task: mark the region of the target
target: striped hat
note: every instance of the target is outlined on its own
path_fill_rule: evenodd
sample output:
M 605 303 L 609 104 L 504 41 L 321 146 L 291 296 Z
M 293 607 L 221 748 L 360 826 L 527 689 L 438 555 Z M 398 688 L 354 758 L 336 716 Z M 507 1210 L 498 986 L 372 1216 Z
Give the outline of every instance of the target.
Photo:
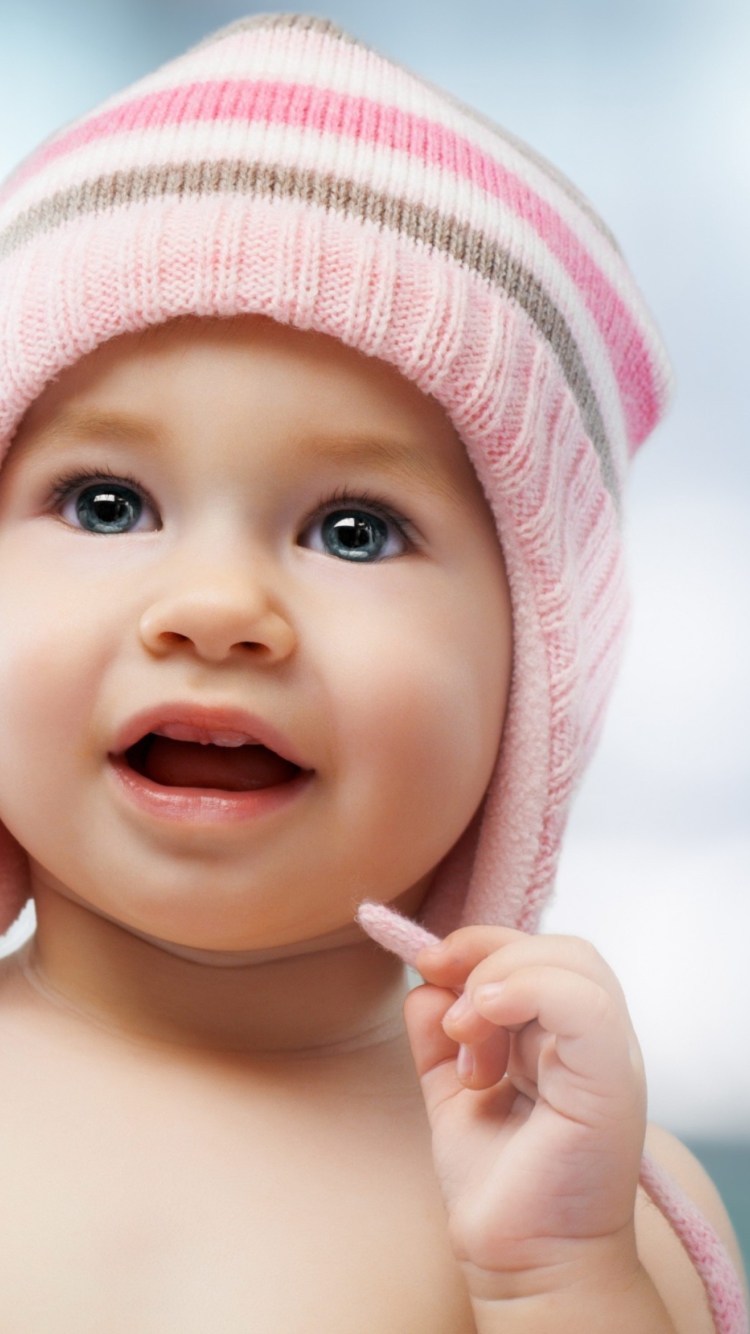
M 613 238 L 584 199 L 559 174 L 518 141 L 430 85 L 318 18 L 278 15 L 240 20 L 55 135 L 22 164 L 0 192 L 0 445 L 5 449 L 25 410 L 53 377 L 111 337 L 187 314 L 217 318 L 256 311 L 302 330 L 318 330 L 390 363 L 443 406 L 467 449 L 494 513 L 505 556 L 513 604 L 515 656 L 511 697 L 498 763 L 481 811 L 439 868 L 421 915 L 426 926 L 440 935 L 462 922 L 505 923 L 532 930 L 551 887 L 571 792 L 594 745 L 618 661 L 627 611 L 619 517 L 626 463 L 664 411 L 669 376 L 663 348 Z M 14 918 L 26 894 L 23 854 L 10 844 L 5 860 L 3 925 Z

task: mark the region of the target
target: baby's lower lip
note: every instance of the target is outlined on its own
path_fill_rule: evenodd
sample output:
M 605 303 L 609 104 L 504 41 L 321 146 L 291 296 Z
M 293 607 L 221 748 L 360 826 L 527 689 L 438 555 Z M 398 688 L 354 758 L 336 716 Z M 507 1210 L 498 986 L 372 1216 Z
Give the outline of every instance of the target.
M 213 788 L 171 787 L 154 782 L 134 770 L 123 755 L 109 755 L 109 766 L 121 794 L 144 813 L 164 822 L 204 826 L 231 825 L 247 823 L 281 809 L 290 804 L 307 788 L 314 772 L 302 770 L 290 781 L 248 791 L 233 791 Z

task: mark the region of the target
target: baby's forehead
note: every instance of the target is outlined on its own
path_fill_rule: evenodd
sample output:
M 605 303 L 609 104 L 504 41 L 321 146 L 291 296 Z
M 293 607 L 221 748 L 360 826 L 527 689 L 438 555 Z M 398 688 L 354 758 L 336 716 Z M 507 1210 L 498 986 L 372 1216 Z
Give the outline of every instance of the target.
M 209 450 L 219 433 L 234 433 L 248 452 L 272 436 L 292 468 L 327 464 L 343 473 L 370 473 L 412 487 L 431 489 L 452 501 L 486 503 L 462 442 L 445 409 L 393 366 L 323 333 L 282 325 L 263 316 L 249 315 L 225 320 L 188 317 L 125 334 L 104 343 L 63 371 L 30 405 L 17 434 L 14 449 L 36 446 L 38 442 L 143 447 L 169 444 L 175 459 L 199 435 Z
M 219 368 L 227 378 L 227 390 L 238 390 L 231 377 L 245 379 L 257 368 L 274 377 L 269 389 L 299 385 L 309 392 L 311 378 L 322 391 L 328 387 L 338 392 L 331 405 L 339 418 L 345 415 L 355 389 L 367 387 L 370 399 L 416 419 L 429 417 L 432 428 L 453 429 L 442 406 L 392 365 L 325 333 L 282 324 L 262 315 L 250 314 L 223 319 L 193 316 L 181 317 L 107 339 L 65 368 L 43 387 L 27 410 L 27 416 L 63 411 L 71 398 L 89 397 L 104 383 L 111 392 L 121 377 L 129 376 L 128 393 L 137 396 L 145 372 L 150 381 L 173 377 L 180 366 L 189 368 L 189 373 L 206 377 Z

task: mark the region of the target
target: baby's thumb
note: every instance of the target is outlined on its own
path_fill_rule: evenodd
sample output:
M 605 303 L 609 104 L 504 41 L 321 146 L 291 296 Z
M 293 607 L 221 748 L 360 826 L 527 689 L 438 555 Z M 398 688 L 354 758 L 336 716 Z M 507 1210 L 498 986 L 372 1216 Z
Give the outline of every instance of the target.
M 433 1086 L 441 1074 L 450 1076 L 450 1092 L 461 1086 L 455 1076 L 455 1059 L 458 1052 L 458 1042 L 453 1042 L 443 1030 L 443 1019 L 455 999 L 455 991 L 451 991 L 446 987 L 435 987 L 426 983 L 410 991 L 404 1001 L 403 1013 L 415 1067 L 420 1079 L 429 1078 Z

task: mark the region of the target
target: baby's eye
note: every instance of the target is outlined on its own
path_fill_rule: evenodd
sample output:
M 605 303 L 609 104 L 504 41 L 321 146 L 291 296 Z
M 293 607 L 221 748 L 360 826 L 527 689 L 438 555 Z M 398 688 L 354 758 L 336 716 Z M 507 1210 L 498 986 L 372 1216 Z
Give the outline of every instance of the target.
M 361 511 L 335 511 L 327 516 L 322 522 L 322 541 L 327 550 L 333 554 L 351 560 L 362 561 L 373 560 L 379 557 L 388 543 L 388 527 L 385 521 L 378 516 Z
M 81 486 L 81 477 L 61 481 L 55 489 L 60 515 L 73 526 L 102 535 L 116 535 L 155 527 L 152 509 L 135 486 L 115 479 L 97 481 Z
M 313 519 L 308 525 L 300 540 L 301 544 L 344 560 L 355 562 L 375 562 L 382 558 L 403 554 L 409 547 L 409 541 L 404 531 L 405 524 L 392 515 L 376 512 L 355 506 L 344 508 L 337 508 Z

